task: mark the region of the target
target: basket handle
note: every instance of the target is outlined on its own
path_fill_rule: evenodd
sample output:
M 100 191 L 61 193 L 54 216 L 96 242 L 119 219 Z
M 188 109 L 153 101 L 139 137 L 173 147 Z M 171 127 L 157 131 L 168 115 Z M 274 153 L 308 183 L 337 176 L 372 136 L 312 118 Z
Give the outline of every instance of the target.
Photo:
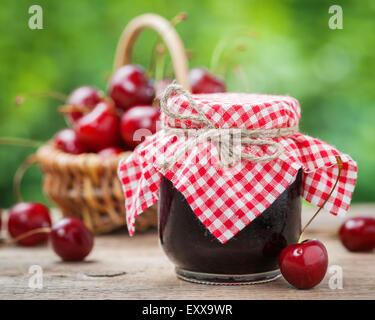
M 166 44 L 171 56 L 172 61 L 177 82 L 185 88 L 185 89 L 190 90 L 190 86 L 188 80 L 188 65 L 184 47 L 181 39 L 172 25 L 164 18 L 155 14 L 143 14 L 131 20 L 122 33 L 117 46 L 114 63 L 114 70 L 116 70 L 122 66 L 131 62 L 132 51 L 134 43 L 141 32 L 145 29 L 149 28 L 157 31 Z

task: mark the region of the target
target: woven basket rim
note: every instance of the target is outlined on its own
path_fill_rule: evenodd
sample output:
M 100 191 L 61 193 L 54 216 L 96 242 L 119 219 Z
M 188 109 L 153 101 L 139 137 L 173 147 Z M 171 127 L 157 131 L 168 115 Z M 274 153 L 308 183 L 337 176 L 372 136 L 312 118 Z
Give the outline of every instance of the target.
M 36 153 L 37 161 L 40 165 L 47 165 L 52 163 L 58 166 L 77 166 L 81 167 L 87 165 L 97 167 L 115 166 L 117 167 L 120 160 L 125 158 L 131 155 L 133 151 L 125 151 L 117 155 L 107 157 L 103 157 L 95 153 L 91 153 L 73 154 L 67 153 L 59 149 L 54 145 L 52 141 L 49 141 L 40 147 L 39 147 Z

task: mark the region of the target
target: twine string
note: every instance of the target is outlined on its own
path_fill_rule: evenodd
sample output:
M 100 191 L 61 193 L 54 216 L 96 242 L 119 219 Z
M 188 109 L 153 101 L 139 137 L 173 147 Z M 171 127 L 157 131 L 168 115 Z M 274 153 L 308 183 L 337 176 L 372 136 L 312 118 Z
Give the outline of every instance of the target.
M 174 119 L 196 121 L 203 125 L 203 129 L 196 129 L 174 128 L 163 125 L 163 131 L 180 136 L 186 136 L 190 138 L 184 146 L 180 149 L 171 157 L 161 164 L 164 169 L 170 168 L 175 163 L 189 150 L 200 143 L 210 139 L 215 142 L 217 148 L 220 148 L 220 161 L 223 166 L 227 166 L 233 163 L 233 157 L 234 153 L 242 159 L 255 162 L 270 161 L 279 157 L 283 153 L 283 148 L 281 144 L 275 141 L 269 139 L 289 136 L 298 133 L 298 126 L 268 129 L 252 129 L 236 128 L 232 129 L 224 128 L 217 128 L 212 124 L 193 98 L 191 94 L 181 86 L 174 82 L 168 86 L 163 95 L 160 103 L 162 111 L 169 117 Z M 184 115 L 170 110 L 168 106 L 168 100 L 175 91 L 186 98 L 192 107 L 197 113 L 197 115 Z M 233 145 L 237 144 L 241 146 L 266 146 L 274 148 L 273 154 L 266 154 L 259 156 L 242 151 L 236 152 L 237 148 L 231 148 L 231 142 Z

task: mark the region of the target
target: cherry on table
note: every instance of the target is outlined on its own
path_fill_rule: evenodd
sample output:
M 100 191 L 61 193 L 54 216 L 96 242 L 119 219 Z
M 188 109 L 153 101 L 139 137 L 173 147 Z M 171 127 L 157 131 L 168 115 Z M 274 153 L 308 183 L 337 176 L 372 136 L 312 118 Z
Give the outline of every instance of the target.
M 87 150 L 96 152 L 106 147 L 118 145 L 120 138 L 120 120 L 116 113 L 113 105 L 107 101 L 103 101 L 98 103 L 93 110 L 82 117 L 76 122 L 74 129 L 77 135 L 78 139 Z
M 63 260 L 68 261 L 79 261 L 84 259 L 91 251 L 93 247 L 94 243 L 94 238 L 91 232 L 84 224 L 81 220 L 71 217 L 66 217 L 57 222 L 52 228 L 51 234 L 50 234 L 52 246 L 56 254 L 60 256 Z
M 356 252 L 365 252 L 372 251 L 375 247 L 375 218 L 371 217 L 354 217 L 344 222 L 339 231 L 339 236 L 342 243 L 348 250 Z
M 144 140 L 145 136 L 153 134 L 156 132 L 156 123 L 160 116 L 160 108 L 147 105 L 137 105 L 132 107 L 123 113 L 121 120 L 121 135 L 125 143 L 130 147 L 134 148 Z
M 40 203 L 32 202 L 21 202 L 13 206 L 9 211 L 8 226 L 8 230 L 12 238 L 15 238 L 25 233 L 35 229 L 42 228 L 49 228 L 51 225 L 51 220 L 49 210 L 46 206 Z M 26 246 L 33 246 L 44 242 L 48 239 L 48 235 L 44 233 L 39 233 L 22 239 L 17 242 L 20 244 Z
M 106 157 L 115 156 L 121 154 L 121 153 L 125 152 L 125 150 L 121 148 L 117 147 L 106 147 L 108 148 L 104 148 L 98 152 L 98 155 L 105 158 Z
M 96 104 L 101 101 L 102 96 L 99 90 L 91 86 L 82 86 L 75 89 L 69 96 L 67 102 L 68 105 L 81 106 L 85 106 L 90 108 L 94 108 Z M 83 113 L 78 111 L 66 114 L 69 123 L 74 123 L 83 116 Z
M 118 108 L 125 110 L 134 105 L 139 104 L 151 104 L 155 94 L 154 87 L 152 83 L 147 77 L 143 68 L 137 65 L 133 65 L 126 65 L 118 69 L 113 75 L 110 81 L 108 92 L 110 96 L 113 100 Z
M 67 128 L 65 128 L 56 133 L 53 140 L 56 147 L 63 151 L 67 153 L 76 154 L 80 154 L 86 152 L 86 151 L 82 143 L 80 142 L 76 133 L 73 129 Z
M 217 76 L 211 73 L 207 69 L 201 67 L 190 69 L 189 76 L 189 80 L 191 87 L 192 93 L 195 94 L 207 93 L 211 93 L 226 92 L 226 86 L 224 80 Z
M 323 279 L 326 273 L 328 265 L 328 253 L 323 243 L 316 239 L 306 240 L 300 243 L 287 246 L 281 251 L 279 258 L 279 264 L 281 273 L 288 282 L 295 287 L 301 289 L 309 289 L 319 284 Z

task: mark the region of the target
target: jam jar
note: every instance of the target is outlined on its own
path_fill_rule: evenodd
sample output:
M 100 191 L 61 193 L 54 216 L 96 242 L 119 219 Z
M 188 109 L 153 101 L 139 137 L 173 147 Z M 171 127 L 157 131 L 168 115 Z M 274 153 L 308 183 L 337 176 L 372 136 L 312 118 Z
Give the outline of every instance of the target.
M 120 163 L 118 172 L 124 191 L 127 208 L 127 224 L 130 235 L 134 234 L 136 217 L 158 201 L 159 238 L 161 246 L 174 265 L 178 277 L 192 282 L 208 284 L 240 284 L 272 281 L 280 275 L 278 257 L 283 248 L 298 241 L 301 231 L 301 197 L 313 204 L 325 209 L 335 215 L 347 212 L 357 176 L 357 165 L 348 155 L 343 154 L 327 143 L 299 132 L 301 109 L 298 101 L 294 97 L 249 93 L 228 92 L 211 94 L 192 94 L 180 85 L 173 83 L 165 90 L 160 101 L 162 126 L 160 131 L 149 137 L 134 150 L 133 154 Z M 332 191 L 337 186 L 337 192 Z
M 192 210 L 182 193 L 178 191 L 168 179 L 163 176 L 159 190 L 159 207 L 158 212 L 160 244 L 168 257 L 176 266 L 176 273 L 179 278 L 193 282 L 223 284 L 241 284 L 271 281 L 279 276 L 278 259 L 279 254 L 284 247 L 297 242 L 301 229 L 301 189 L 302 173 L 300 169 L 295 180 L 265 211 L 227 242 L 223 244 L 216 239 L 199 220 Z

